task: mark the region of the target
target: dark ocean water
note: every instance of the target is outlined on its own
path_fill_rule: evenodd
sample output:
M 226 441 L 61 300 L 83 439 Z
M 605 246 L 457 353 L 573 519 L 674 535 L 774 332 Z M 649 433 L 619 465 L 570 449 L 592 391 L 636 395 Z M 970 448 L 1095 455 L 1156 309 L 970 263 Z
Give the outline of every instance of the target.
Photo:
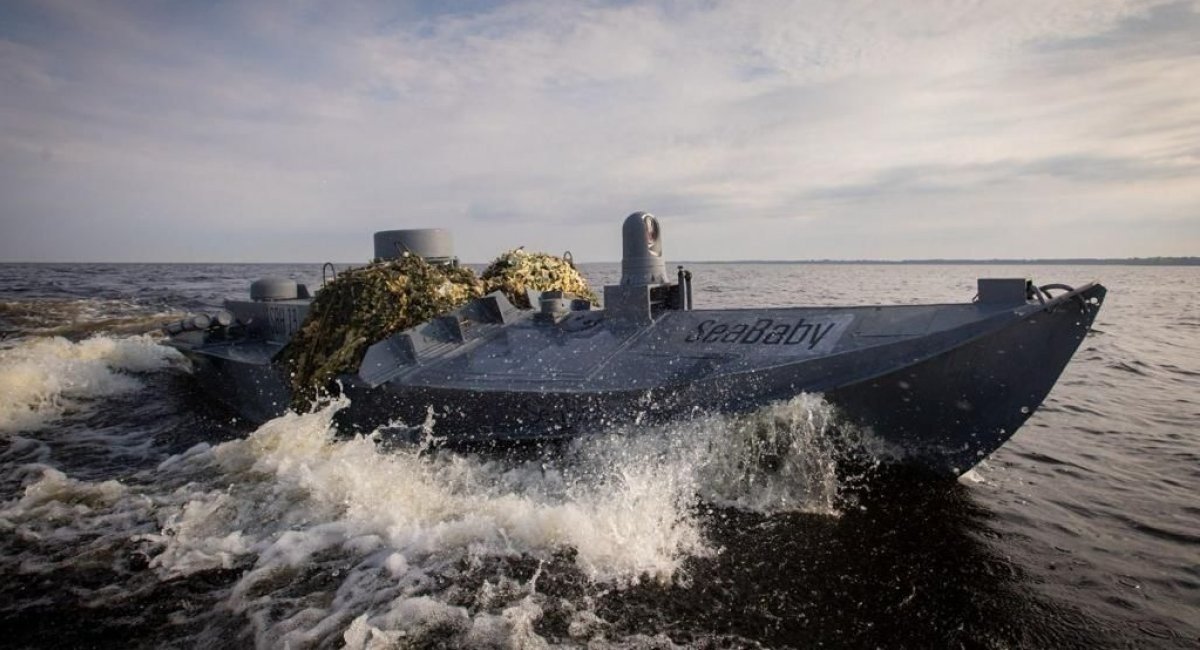
M 769 647 L 1199 647 L 1200 630 L 1200 268 L 790 265 L 694 265 L 697 306 L 907 303 L 971 300 L 976 276 L 1032 276 L 1041 283 L 1102 280 L 1111 290 L 1092 332 L 1044 405 L 1006 447 L 954 484 L 931 484 L 883 475 L 863 489 L 841 484 L 821 438 L 833 415 L 818 396 L 804 396 L 742 419 L 714 417 L 682 425 L 605 433 L 550 452 L 495 455 L 383 448 L 373 438 L 341 438 L 330 428 L 331 411 L 282 417 L 256 429 L 203 399 L 181 358 L 143 333 L 180 314 L 244 294 L 250 278 L 278 274 L 319 285 L 318 265 L 63 265 L 0 265 L 0 637 L 6 647 Z M 615 265 L 584 266 L 594 285 L 614 279 Z M 771 438 L 771 462 L 755 456 L 765 434 Z

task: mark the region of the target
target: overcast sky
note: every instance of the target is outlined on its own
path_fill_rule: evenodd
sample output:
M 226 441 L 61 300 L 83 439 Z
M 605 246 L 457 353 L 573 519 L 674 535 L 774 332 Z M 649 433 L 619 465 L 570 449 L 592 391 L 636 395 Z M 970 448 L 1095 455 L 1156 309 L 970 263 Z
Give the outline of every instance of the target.
M 378 2 L 88 2 L 81 0 L 6 0 L 0 4 L 0 261 L 361 261 L 370 257 L 373 230 L 436 225 L 453 229 L 460 258 L 481 262 L 514 245 L 553 252 L 571 249 L 580 261 L 620 259 L 620 220 L 635 209 L 660 217 L 668 259 L 1153 256 L 1200 254 L 1200 3 L 1081 0 L 878 2 Z

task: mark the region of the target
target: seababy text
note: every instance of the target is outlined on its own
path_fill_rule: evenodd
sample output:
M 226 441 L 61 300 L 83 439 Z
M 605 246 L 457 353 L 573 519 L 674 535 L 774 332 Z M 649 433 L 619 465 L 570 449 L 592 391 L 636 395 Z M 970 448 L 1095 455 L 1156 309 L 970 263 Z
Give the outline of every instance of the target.
M 711 343 L 781 345 L 806 345 L 808 349 L 814 349 L 840 322 L 808 322 L 803 318 L 793 321 L 779 321 L 769 318 L 759 318 L 753 322 L 723 323 L 711 319 L 702 321 L 683 340 L 689 343 Z

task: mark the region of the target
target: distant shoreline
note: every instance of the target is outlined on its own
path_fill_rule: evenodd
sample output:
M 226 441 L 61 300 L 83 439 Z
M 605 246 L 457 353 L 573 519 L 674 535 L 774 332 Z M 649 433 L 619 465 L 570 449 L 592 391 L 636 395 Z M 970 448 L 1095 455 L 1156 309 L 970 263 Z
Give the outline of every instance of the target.
M 1102 266 L 1200 266 L 1200 257 L 1182 257 L 1112 258 L 960 259 L 936 259 L 886 260 L 858 259 L 852 260 L 819 259 L 773 260 L 742 259 L 734 260 L 667 260 L 668 265 L 700 264 L 819 265 L 1045 265 Z M 13 261 L 0 261 L 0 265 L 112 265 L 116 266 L 155 265 L 320 265 L 324 262 L 235 262 L 141 262 L 43 261 L 35 262 Z M 619 264 L 621 260 L 579 260 L 579 264 Z M 361 266 L 367 262 L 335 262 L 338 267 Z M 461 262 L 473 266 L 486 266 L 488 262 Z
M 798 264 L 821 265 L 1026 265 L 1070 265 L 1083 266 L 1087 265 L 1134 266 L 1200 266 L 1200 257 L 1154 257 L 1150 258 L 1078 258 L 1062 259 L 1056 258 L 1040 259 L 939 259 L 887 260 L 827 260 L 702 260 L 679 262 L 686 264 Z

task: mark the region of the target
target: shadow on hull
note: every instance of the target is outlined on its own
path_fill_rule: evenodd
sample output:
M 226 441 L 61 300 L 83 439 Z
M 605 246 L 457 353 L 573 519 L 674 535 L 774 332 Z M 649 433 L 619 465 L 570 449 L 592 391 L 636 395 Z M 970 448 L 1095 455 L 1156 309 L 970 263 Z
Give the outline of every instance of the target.
M 1104 286 L 1086 288 L 1073 299 L 934 357 L 880 376 L 828 391 L 825 395 L 849 422 L 871 431 L 886 447 L 874 452 L 942 475 L 959 476 L 1002 446 L 1042 403 L 1086 336 L 1105 293 Z

